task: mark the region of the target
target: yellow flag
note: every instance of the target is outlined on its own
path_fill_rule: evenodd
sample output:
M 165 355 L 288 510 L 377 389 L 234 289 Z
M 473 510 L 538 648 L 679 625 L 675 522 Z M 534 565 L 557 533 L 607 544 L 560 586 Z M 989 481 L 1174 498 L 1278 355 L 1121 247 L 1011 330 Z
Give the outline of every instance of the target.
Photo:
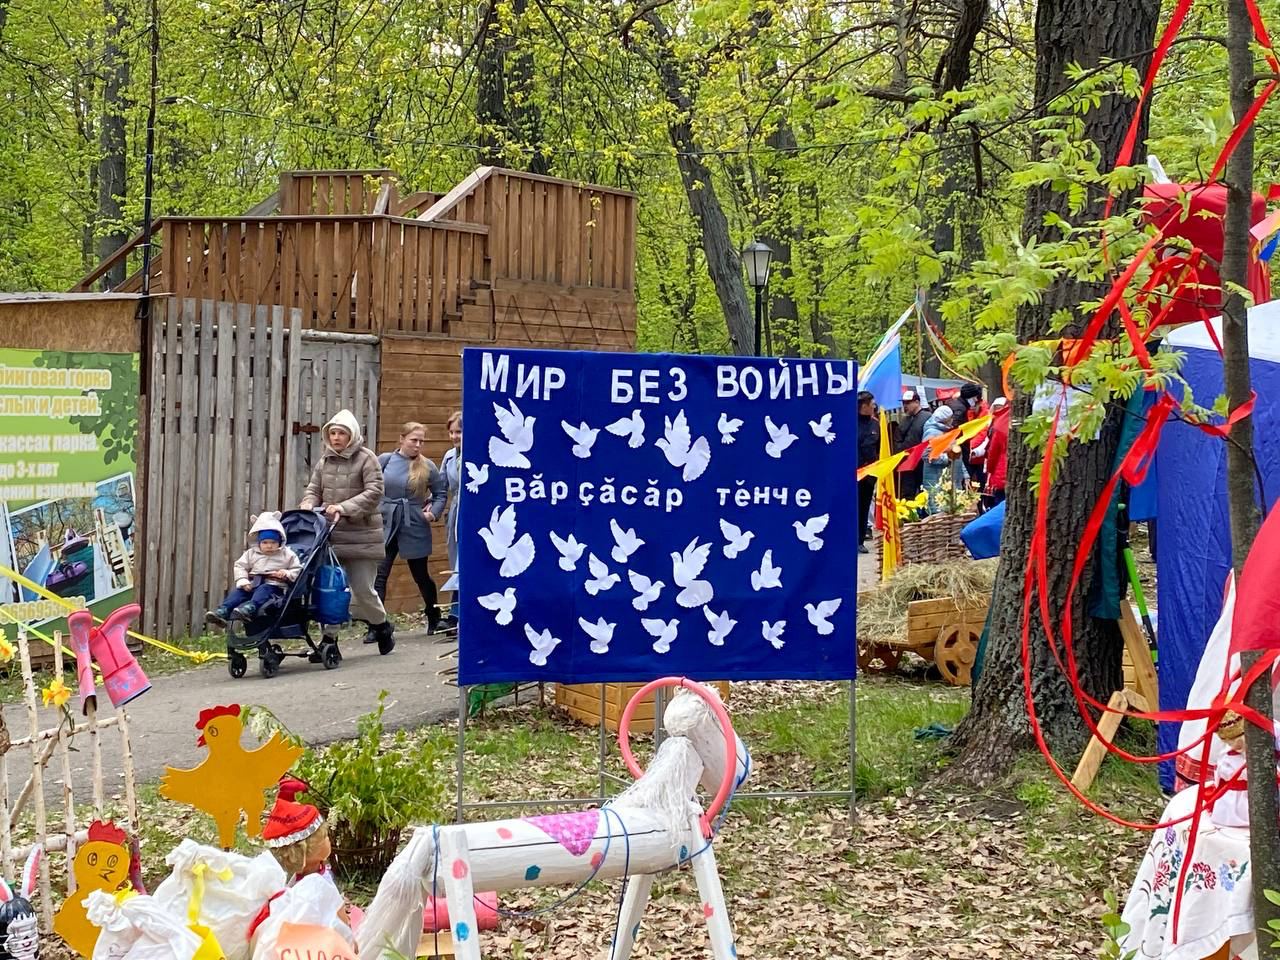
M 887 471 L 877 473 L 877 487 L 876 504 L 877 524 L 882 532 L 882 579 L 888 579 L 899 564 L 900 542 L 895 485 L 895 475 L 892 468 L 902 456 L 893 457 L 887 416 L 883 409 L 880 413 L 880 463 L 891 463 Z

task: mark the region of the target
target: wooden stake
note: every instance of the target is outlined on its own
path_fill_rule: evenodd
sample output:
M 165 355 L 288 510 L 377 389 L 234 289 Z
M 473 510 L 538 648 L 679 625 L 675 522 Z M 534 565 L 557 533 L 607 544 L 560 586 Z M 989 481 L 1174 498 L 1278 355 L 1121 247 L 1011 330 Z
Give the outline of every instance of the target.
M 34 743 L 40 733 L 35 684 L 32 670 L 28 643 L 25 630 L 18 630 L 18 643 L 31 738 Z M 33 747 L 31 782 L 35 795 L 34 814 L 36 843 L 44 844 L 47 839 L 46 811 L 43 784 L 43 761 Z M 42 857 L 39 866 L 40 915 L 45 929 L 50 929 L 52 922 L 51 893 L 47 858 Z
M 92 763 L 93 797 L 95 819 L 102 820 L 104 813 L 104 795 L 101 745 L 97 715 L 96 697 L 87 704 L 87 711 Z
M 129 734 L 127 712 L 122 706 L 118 714 L 121 739 L 125 787 L 126 809 L 130 835 L 137 837 L 139 824 L 131 742 Z
M 1082 791 L 1087 790 L 1093 783 L 1107 754 L 1107 745 L 1112 743 L 1128 708 L 1144 713 L 1148 708 L 1145 698 L 1130 689 L 1113 692 L 1108 704 L 1108 710 L 1097 724 L 1098 734 L 1091 739 L 1080 760 L 1071 780 L 1072 785 Z
M 63 784 L 64 818 L 64 833 L 66 841 L 67 870 L 66 891 L 69 896 L 75 892 L 76 882 L 74 873 L 70 868 L 70 863 L 74 859 L 76 846 L 75 840 L 76 826 L 75 818 L 72 775 L 68 745 L 68 738 L 64 725 L 60 724 L 57 731 L 57 751 L 60 755 Z M 61 678 L 63 674 L 62 636 L 60 631 L 54 631 L 54 663 L 56 676 Z

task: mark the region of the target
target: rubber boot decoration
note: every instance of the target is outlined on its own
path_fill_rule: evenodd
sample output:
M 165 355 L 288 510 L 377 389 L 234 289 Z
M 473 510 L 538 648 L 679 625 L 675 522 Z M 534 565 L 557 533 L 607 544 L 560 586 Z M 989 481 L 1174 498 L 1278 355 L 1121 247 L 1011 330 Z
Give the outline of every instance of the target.
M 90 701 L 96 706 L 96 686 L 94 678 L 90 648 L 90 636 L 94 628 L 92 614 L 85 609 L 70 614 L 67 619 L 72 645 L 75 655 L 82 714 L 87 715 Z
M 107 694 L 113 705 L 118 708 L 128 703 L 151 688 L 149 681 L 129 650 L 126 641 L 128 628 L 142 611 L 137 604 L 128 604 L 112 612 L 100 626 L 92 631 L 90 637 L 90 652 L 101 669 Z

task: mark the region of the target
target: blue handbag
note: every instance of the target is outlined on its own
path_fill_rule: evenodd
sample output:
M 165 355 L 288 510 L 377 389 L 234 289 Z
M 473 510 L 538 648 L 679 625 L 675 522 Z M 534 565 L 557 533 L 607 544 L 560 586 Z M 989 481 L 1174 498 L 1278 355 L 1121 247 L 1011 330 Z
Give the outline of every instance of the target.
M 325 563 L 318 568 L 312 592 L 312 605 L 315 618 L 321 625 L 332 625 L 346 623 L 350 618 L 350 609 L 351 595 L 346 575 L 331 550 Z

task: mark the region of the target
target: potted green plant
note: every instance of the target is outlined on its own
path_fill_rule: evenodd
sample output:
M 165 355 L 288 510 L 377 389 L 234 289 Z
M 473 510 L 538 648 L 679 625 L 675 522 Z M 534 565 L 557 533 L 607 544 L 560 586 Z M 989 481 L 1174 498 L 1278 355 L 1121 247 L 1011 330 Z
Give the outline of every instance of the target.
M 306 798 L 317 805 L 330 823 L 333 868 L 344 878 L 379 878 L 396 854 L 403 830 L 415 823 L 439 822 L 444 811 L 446 788 L 442 770 L 449 752 L 441 737 L 399 731 L 386 737 L 383 722 L 387 692 L 382 691 L 375 709 L 358 720 L 356 738 L 317 749 L 308 748 L 298 765 L 297 772 L 312 787 Z

